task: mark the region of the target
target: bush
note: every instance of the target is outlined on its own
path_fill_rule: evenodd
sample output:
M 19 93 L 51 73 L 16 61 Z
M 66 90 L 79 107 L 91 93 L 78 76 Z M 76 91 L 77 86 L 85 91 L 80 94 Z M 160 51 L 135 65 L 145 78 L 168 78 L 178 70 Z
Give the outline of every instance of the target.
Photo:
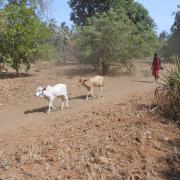
M 176 61 L 175 65 L 168 70 L 167 71 L 166 75 L 164 75 L 163 80 L 163 84 L 162 86 L 157 88 L 155 92 L 156 96 L 156 97 L 161 108 L 161 112 L 164 116 L 173 120 L 178 121 L 179 124 L 180 122 L 180 118 L 179 120 L 180 114 L 180 61 Z
M 51 61 L 49 62 L 54 61 L 58 61 L 59 59 L 60 58 L 58 49 L 54 46 L 49 43 L 45 43 L 41 45 L 39 45 L 37 49 L 38 49 L 38 59 L 40 59 L 44 61 Z
M 132 59 L 147 56 L 151 54 L 154 49 L 156 45 L 156 37 L 154 33 L 151 28 L 146 30 L 142 32 L 138 30 L 138 29 L 130 20 L 125 13 L 118 14 L 115 10 L 112 9 L 107 12 L 101 14 L 97 14 L 97 15 L 89 19 L 87 23 L 83 28 L 79 28 L 77 32 L 78 35 L 77 40 L 77 45 L 79 49 L 80 55 L 79 59 L 80 59 L 82 63 L 86 63 L 91 65 L 99 71 L 100 70 L 102 74 L 106 74 L 110 71 L 112 66 L 121 65 L 118 67 L 124 67 L 128 70 L 130 70 L 132 66 Z

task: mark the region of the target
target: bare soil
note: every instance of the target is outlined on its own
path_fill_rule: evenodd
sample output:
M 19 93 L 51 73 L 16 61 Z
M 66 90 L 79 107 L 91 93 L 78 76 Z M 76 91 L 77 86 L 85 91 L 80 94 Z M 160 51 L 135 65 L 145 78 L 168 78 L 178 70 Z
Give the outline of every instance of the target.
M 22 74 L 20 78 L 15 78 L 13 74 L 5 75 L 0 75 L 0 179 L 15 179 L 19 180 L 30 179 L 36 180 L 43 179 L 51 179 L 56 180 L 63 179 L 86 179 L 93 180 L 97 179 L 117 180 L 121 179 L 126 180 L 160 180 L 158 179 L 176 180 L 180 179 L 180 139 L 178 126 L 160 117 L 153 111 L 154 103 L 154 94 L 155 84 L 149 70 L 150 66 L 145 63 L 137 63 L 135 66 L 136 72 L 132 75 L 122 74 L 118 76 L 106 76 L 103 97 L 99 99 L 90 98 L 90 101 L 85 101 L 86 90 L 82 87 L 77 86 L 79 76 L 91 76 L 96 75 L 86 67 L 79 65 L 69 65 L 38 67 L 33 68 L 31 75 Z M 46 113 L 48 102 L 42 98 L 37 98 L 34 96 L 37 86 L 53 85 L 58 83 L 63 83 L 67 84 L 70 97 L 69 108 L 60 112 L 60 99 L 55 99 L 55 105 L 58 110 L 51 112 L 48 116 Z

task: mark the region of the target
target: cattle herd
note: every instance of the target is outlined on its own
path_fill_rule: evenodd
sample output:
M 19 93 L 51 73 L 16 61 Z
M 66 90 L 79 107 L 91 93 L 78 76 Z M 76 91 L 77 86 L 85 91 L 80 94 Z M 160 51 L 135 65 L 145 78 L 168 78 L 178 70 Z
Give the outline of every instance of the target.
M 43 97 L 49 101 L 49 106 L 47 112 L 49 114 L 51 110 L 51 108 L 55 110 L 56 109 L 53 105 L 53 101 L 56 97 L 60 97 L 62 100 L 61 110 L 63 110 L 65 104 L 68 109 L 68 95 L 69 95 L 67 90 L 67 86 L 64 84 L 57 84 L 53 86 L 48 85 L 47 87 L 38 87 L 36 91 L 35 96 L 39 97 Z M 95 95 L 93 94 L 94 88 L 99 88 L 99 92 L 98 97 L 99 99 L 101 96 L 101 95 L 103 88 L 104 84 L 104 80 L 102 76 L 96 76 L 88 79 L 84 77 L 81 77 L 79 80 L 79 86 L 84 86 L 87 90 L 88 92 L 86 98 L 87 101 L 90 94 L 95 98 Z

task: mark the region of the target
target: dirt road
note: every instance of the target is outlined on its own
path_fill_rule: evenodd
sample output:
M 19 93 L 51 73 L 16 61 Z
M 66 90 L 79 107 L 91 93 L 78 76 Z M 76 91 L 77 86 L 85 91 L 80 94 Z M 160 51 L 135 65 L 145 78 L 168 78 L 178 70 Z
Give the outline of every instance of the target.
M 130 76 L 123 74 L 119 76 L 105 77 L 105 86 L 103 92 L 103 97 L 100 99 L 90 99 L 87 103 L 85 100 L 86 91 L 83 87 L 79 88 L 77 85 L 78 79 L 81 75 L 91 76 L 95 75 L 83 67 L 76 65 L 69 65 L 53 67 L 48 67 L 43 69 L 36 67 L 33 70 L 32 76 L 17 78 L 8 78 L 0 77 L 0 98 L 1 102 L 0 111 L 0 144 L 1 152 L 7 151 L 7 146 L 9 149 L 7 152 L 14 155 L 7 155 L 10 159 L 10 165 L 4 166 L 0 162 L 0 170 L 4 167 L 6 172 L 1 171 L 2 177 L 13 177 L 19 179 L 44 179 L 45 176 L 51 180 L 58 176 L 58 171 L 64 179 L 74 179 L 104 179 L 115 179 L 116 176 L 127 178 L 136 178 L 134 174 L 128 170 L 129 174 L 120 174 L 116 172 L 118 168 L 111 164 L 110 170 L 107 169 L 98 175 L 90 168 L 96 168 L 90 164 L 86 165 L 84 160 L 79 160 L 87 171 L 88 167 L 91 169 L 83 175 L 82 170 L 75 162 L 78 162 L 75 157 L 71 157 L 72 154 L 67 155 L 69 151 L 68 148 L 76 149 L 74 152 L 77 156 L 76 152 L 86 152 L 89 145 L 85 142 L 92 142 L 97 139 L 96 145 L 102 140 L 105 144 L 103 137 L 105 132 L 110 132 L 108 138 L 112 139 L 116 134 L 124 137 L 126 133 L 130 135 L 127 139 L 134 139 L 134 132 L 136 141 L 142 143 L 140 138 L 136 136 L 139 128 L 143 130 L 155 127 L 153 123 L 147 127 L 147 119 L 143 122 L 139 123 L 138 117 L 146 117 L 138 112 L 146 108 L 141 108 L 138 110 L 132 109 L 132 105 L 137 101 L 141 102 L 143 98 L 147 102 L 152 100 L 155 87 L 152 76 L 150 74 L 148 64 L 136 64 L 136 73 Z M 61 146 L 62 150 L 67 150 L 66 155 L 60 158 L 61 161 L 76 164 L 72 167 L 61 168 L 58 170 L 58 163 L 54 163 L 48 160 L 45 164 L 41 162 L 31 162 L 32 158 L 28 159 L 28 163 L 22 160 L 24 149 L 17 150 L 17 146 L 20 142 L 24 147 L 35 144 L 39 141 L 48 143 L 47 146 L 43 144 L 42 147 L 48 148 L 51 137 L 53 146 L 57 144 Z M 60 100 L 55 100 L 55 106 L 59 108 L 57 111 L 52 112 L 48 115 L 45 113 L 47 108 L 48 102 L 41 98 L 34 97 L 36 87 L 51 84 L 51 85 L 64 82 L 68 87 L 68 91 L 73 94 L 70 97 L 70 108 L 60 111 Z M 139 151 L 136 144 L 128 147 L 126 156 L 133 156 L 130 152 L 135 148 L 139 153 L 137 162 L 140 169 L 144 169 L 141 166 L 147 165 L 146 158 L 154 159 L 159 156 L 156 154 L 154 158 L 149 154 L 144 155 L 146 147 L 141 147 Z M 145 177 L 151 179 L 161 177 L 151 168 L 147 170 L 149 174 L 138 173 L 137 177 L 141 178 Z M 104 154 L 105 152 L 98 152 L 98 162 L 108 165 L 110 156 Z M 119 119 L 122 123 L 123 127 L 115 126 L 113 115 L 115 119 Z M 130 169 L 135 171 L 136 164 L 133 159 L 133 165 Z M 47 150 L 51 151 L 50 156 L 55 155 L 54 148 Z M 83 144 L 81 149 L 77 150 L 78 143 Z M 131 124 L 136 127 L 132 133 Z M 20 164 L 17 169 L 14 169 L 16 163 Z M 174 138 L 176 130 L 170 135 Z M 38 173 L 32 169 L 38 167 Z M 12 172 L 12 176 L 7 176 L 8 172 Z M 165 126 L 158 123 L 158 128 Z M 171 125 L 167 125 L 167 129 L 172 128 Z M 96 152 L 92 157 L 97 158 Z M 164 136 L 169 135 L 167 130 Z M 123 141 L 119 146 L 123 147 Z M 160 139 L 160 134 L 156 136 Z M 108 171 L 112 172 L 108 176 Z M 109 111 L 113 112 L 107 115 Z M 115 151 L 116 157 L 119 157 Z M 18 161 L 16 155 L 20 158 Z M 97 127 L 103 126 L 102 129 Z M 42 163 L 44 167 L 40 167 Z M 38 148 L 41 147 L 38 143 Z M 23 168 L 20 171 L 19 167 Z M 93 162 L 97 165 L 99 163 Z M 51 167 L 57 171 L 52 170 Z M 96 124 L 93 120 L 97 121 Z M 73 148 L 74 143 L 76 144 Z M 42 171 L 45 173 L 40 173 Z
M 62 67 L 52 68 L 51 69 L 36 73 L 33 73 L 32 77 L 27 77 L 7 79 L 0 79 L 2 88 L 1 93 L 2 93 L 1 98 L 3 104 L 0 108 L 0 116 L 1 114 L 0 123 L 1 127 L 0 132 L 1 136 L 4 135 L 18 133 L 17 131 L 24 128 L 36 127 L 47 121 L 51 121 L 53 119 L 69 116 L 86 109 L 89 109 L 94 106 L 101 106 L 105 103 L 113 104 L 124 100 L 125 101 L 131 97 L 131 96 L 143 94 L 147 92 L 152 92 L 153 97 L 153 93 L 154 85 L 152 81 L 152 77 L 144 77 L 142 73 L 133 76 L 105 77 L 105 87 L 103 91 L 103 98 L 98 100 L 99 99 L 92 99 L 88 102 L 85 101 L 86 89 L 78 87 L 78 79 L 80 75 L 84 73 L 78 66 L 66 66 Z M 57 83 L 63 83 L 67 84 L 69 92 L 73 94 L 70 97 L 70 108 L 67 110 L 61 112 L 60 110 L 53 112 L 49 115 L 45 114 L 47 108 L 48 102 L 41 98 L 37 98 L 34 96 L 36 88 L 39 86 L 50 84 L 55 84 Z M 58 98 L 55 102 L 55 105 L 60 107 L 61 102 Z M 86 76 L 93 76 L 93 74 L 89 74 Z M 7 86 L 7 89 L 3 88 Z M 8 100 L 7 96 L 10 98 Z

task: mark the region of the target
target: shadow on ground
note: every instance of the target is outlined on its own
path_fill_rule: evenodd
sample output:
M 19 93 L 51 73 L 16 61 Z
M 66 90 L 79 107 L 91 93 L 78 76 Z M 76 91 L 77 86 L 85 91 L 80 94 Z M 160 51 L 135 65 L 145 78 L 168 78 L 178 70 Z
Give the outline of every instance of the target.
M 86 95 L 79 95 L 81 96 L 71 97 L 70 96 L 69 100 L 82 99 L 86 99 Z
M 138 82 L 147 83 L 154 83 L 154 81 L 144 81 L 146 80 L 142 81 L 144 80 L 140 81 L 134 80 L 134 82 Z
M 136 110 L 141 111 L 147 109 L 147 110 L 151 110 L 157 107 L 158 105 L 154 103 L 152 104 L 136 104 Z
M 28 110 L 23 113 L 25 114 L 38 113 L 42 113 L 40 112 L 46 113 L 47 109 L 48 111 L 48 106 L 44 106 L 46 107 L 37 108 L 32 110 Z
M 73 67 L 70 69 L 65 69 L 64 68 L 63 73 L 66 77 L 67 75 L 69 79 L 73 78 L 75 76 L 80 76 L 78 77 L 82 76 L 86 76 L 91 74 L 96 73 L 94 69 L 91 68 L 93 67 L 87 67 L 81 66 L 83 67 L 79 66 L 81 67 Z M 61 76 L 61 73 L 57 73 L 57 76 Z
M 17 78 L 17 77 L 16 73 L 10 72 L 1 72 L 0 75 L 0 79 L 10 79 Z M 21 73 L 20 72 L 19 77 L 28 77 L 33 76 L 27 73 Z

